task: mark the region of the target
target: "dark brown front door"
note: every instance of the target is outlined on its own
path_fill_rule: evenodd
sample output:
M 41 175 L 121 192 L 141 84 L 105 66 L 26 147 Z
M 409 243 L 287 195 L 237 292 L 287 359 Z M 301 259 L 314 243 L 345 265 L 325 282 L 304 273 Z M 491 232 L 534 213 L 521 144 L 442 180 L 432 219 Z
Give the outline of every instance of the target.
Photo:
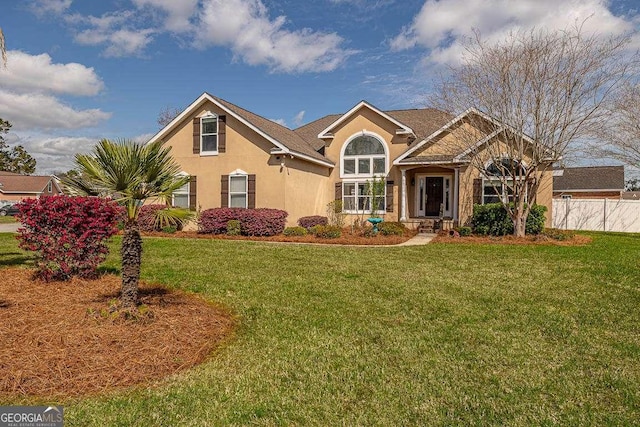
M 440 206 L 443 201 L 443 177 L 426 177 L 425 186 L 426 199 L 425 216 L 439 216 L 440 212 Z

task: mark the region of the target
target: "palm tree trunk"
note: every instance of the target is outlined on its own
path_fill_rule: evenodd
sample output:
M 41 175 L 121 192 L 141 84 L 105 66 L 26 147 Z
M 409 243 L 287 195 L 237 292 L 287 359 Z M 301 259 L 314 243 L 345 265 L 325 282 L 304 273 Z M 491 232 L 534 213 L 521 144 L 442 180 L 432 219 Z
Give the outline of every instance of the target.
M 140 274 L 140 270 L 142 251 L 142 241 L 136 221 L 128 221 L 125 225 L 121 248 L 122 268 L 122 278 L 121 301 L 123 309 L 132 309 L 136 308 L 138 300 L 138 285 Z

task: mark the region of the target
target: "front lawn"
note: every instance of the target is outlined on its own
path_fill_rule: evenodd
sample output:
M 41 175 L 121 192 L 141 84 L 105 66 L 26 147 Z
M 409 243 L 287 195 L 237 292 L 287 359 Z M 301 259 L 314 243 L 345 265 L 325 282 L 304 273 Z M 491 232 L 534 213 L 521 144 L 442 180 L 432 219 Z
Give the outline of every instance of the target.
M 66 425 L 204 426 L 226 425 L 633 425 L 640 417 L 640 235 L 595 234 L 591 245 L 570 247 L 455 244 L 377 248 L 324 247 L 214 240 L 146 238 L 142 279 L 196 292 L 231 309 L 240 319 L 236 336 L 201 366 L 145 388 L 64 403 Z M 0 265 L 28 263 L 11 234 L 0 235 Z M 116 241 L 106 268 L 118 268 Z M 27 403 L 23 399 L 5 403 Z

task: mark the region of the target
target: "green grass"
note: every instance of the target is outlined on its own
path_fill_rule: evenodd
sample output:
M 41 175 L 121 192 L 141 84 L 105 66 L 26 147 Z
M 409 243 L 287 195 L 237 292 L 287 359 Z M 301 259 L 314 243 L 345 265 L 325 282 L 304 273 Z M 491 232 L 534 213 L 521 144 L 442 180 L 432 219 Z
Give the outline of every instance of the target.
M 445 245 L 392 248 L 348 248 L 267 244 L 247 242 L 146 238 L 142 278 L 194 292 L 230 308 L 240 318 L 236 335 L 205 364 L 149 387 L 64 403 L 66 426 L 116 426 L 305 425 L 577 425 L 635 425 L 640 419 L 640 235 L 594 234 L 594 243 L 585 247 Z M 12 236 L 0 235 L 0 264 L 25 263 Z M 109 269 L 119 266 L 114 254 L 106 262 Z
M 14 223 L 16 222 L 16 218 L 13 216 L 0 216 L 0 224 L 5 224 L 10 223 L 8 224 Z

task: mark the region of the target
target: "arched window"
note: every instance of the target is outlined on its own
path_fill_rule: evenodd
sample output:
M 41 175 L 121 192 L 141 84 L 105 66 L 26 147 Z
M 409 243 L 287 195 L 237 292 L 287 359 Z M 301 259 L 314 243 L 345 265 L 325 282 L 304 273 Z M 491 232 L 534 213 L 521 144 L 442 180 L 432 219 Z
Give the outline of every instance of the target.
M 371 135 L 361 135 L 352 139 L 345 147 L 342 158 L 342 175 L 346 177 L 348 176 L 357 177 L 372 177 L 375 175 L 386 175 L 387 163 L 386 151 L 382 141 Z
M 507 203 L 513 200 L 513 183 L 514 179 L 518 179 L 526 174 L 526 169 L 523 163 L 519 161 L 507 158 L 503 158 L 496 161 L 490 162 L 485 168 L 485 172 L 488 177 L 483 177 L 483 193 L 482 204 L 495 203 L 499 203 L 504 200 Z

